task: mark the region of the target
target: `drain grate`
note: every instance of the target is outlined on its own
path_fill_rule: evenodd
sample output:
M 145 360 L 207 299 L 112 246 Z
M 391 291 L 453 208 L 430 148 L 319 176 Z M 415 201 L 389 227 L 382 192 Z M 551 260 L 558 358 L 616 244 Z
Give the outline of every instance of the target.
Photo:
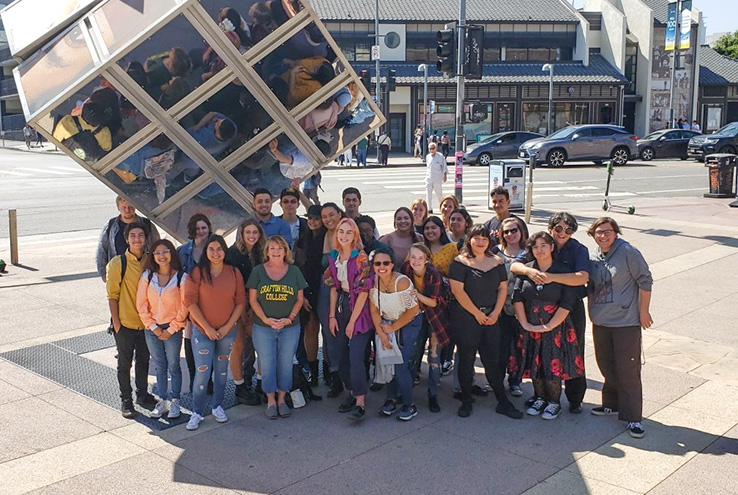
M 29 347 L 0 354 L 0 357 L 104 405 L 119 411 L 120 401 L 116 370 L 90 360 L 80 355 L 85 353 L 112 347 L 112 338 L 105 331 L 92 334 Z M 188 421 L 190 415 L 184 415 L 174 420 L 150 418 L 148 410 L 136 406 L 138 413 L 136 420 L 154 430 L 162 430 Z M 235 386 L 230 379 L 226 385 L 223 408 L 227 409 L 236 405 L 234 396 Z M 181 395 L 181 405 L 184 410 L 191 411 L 192 405 L 192 395 L 188 393 Z M 205 410 L 209 411 L 211 407 L 209 398 Z

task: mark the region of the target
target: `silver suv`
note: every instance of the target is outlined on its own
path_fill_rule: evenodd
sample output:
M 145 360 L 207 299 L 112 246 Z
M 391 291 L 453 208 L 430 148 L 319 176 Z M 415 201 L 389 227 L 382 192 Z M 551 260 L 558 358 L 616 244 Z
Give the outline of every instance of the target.
M 557 167 L 561 166 L 567 161 L 578 161 L 591 160 L 597 163 L 603 160 L 611 159 L 615 165 L 623 165 L 638 155 L 637 143 L 638 137 L 630 133 L 621 127 L 612 125 L 577 125 L 563 128 L 544 138 L 535 139 L 525 142 L 519 149 L 518 157 L 526 159 L 530 156 L 535 156 L 538 163 L 546 163 L 550 166 Z

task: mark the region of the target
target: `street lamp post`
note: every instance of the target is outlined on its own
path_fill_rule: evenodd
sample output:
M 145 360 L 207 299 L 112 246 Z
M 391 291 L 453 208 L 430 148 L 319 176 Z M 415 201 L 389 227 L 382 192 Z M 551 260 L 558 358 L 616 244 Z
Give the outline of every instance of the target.
M 380 57 L 377 55 L 375 63 L 376 85 L 376 104 L 381 110 L 381 90 L 380 67 Z M 379 0 L 375 0 L 375 46 L 379 47 L 380 43 L 379 22 Z M 377 163 L 379 166 L 380 158 L 379 145 L 377 140 Z M 378 130 L 379 133 L 377 137 L 381 136 L 381 127 Z M 388 121 L 389 123 L 389 117 L 387 114 Z
M 465 46 L 466 38 L 465 34 L 466 30 L 466 0 L 460 0 L 459 9 L 459 14 L 456 69 L 457 83 L 456 114 L 456 120 L 454 184 L 455 196 L 459 203 L 463 203 L 463 156 L 466 148 L 465 143 L 464 114 L 465 80 Z
M 420 64 L 418 67 L 418 71 L 424 71 L 424 106 L 423 104 L 424 111 L 423 118 L 424 130 L 425 132 L 422 140 L 423 142 L 423 157 L 427 156 L 427 138 L 429 135 L 429 126 L 428 117 L 429 113 L 428 104 L 428 64 Z
M 554 64 L 546 64 L 542 66 L 542 71 L 549 71 L 549 85 L 548 108 L 547 131 L 547 135 L 551 134 L 553 127 L 553 94 L 554 72 Z

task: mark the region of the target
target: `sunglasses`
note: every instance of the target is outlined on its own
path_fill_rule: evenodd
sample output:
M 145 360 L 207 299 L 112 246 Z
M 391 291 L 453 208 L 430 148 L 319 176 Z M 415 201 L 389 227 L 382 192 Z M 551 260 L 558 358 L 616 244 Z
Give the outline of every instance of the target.
M 556 233 L 560 233 L 564 232 L 568 235 L 570 235 L 575 232 L 573 231 L 575 230 L 570 227 L 568 227 L 564 228 L 564 227 L 560 225 L 556 225 L 553 229 Z
M 372 263 L 375 267 L 384 266 L 388 266 L 392 264 L 392 262 L 390 261 L 376 261 Z
M 517 228 L 513 228 L 508 230 L 503 230 L 503 235 L 514 234 L 519 232 L 519 229 Z
M 298 204 L 298 200 L 297 199 L 289 200 L 283 199 L 282 202 L 286 204 Z

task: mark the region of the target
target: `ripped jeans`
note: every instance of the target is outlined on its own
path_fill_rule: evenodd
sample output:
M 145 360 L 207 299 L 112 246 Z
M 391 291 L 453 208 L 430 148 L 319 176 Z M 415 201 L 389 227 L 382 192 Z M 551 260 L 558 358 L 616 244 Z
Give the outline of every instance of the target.
M 195 379 L 193 389 L 193 412 L 204 416 L 204 408 L 207 397 L 207 384 L 212 372 L 214 385 L 213 389 L 212 408 L 220 407 L 223 401 L 229 365 L 229 357 L 237 332 L 235 326 L 226 336 L 219 340 L 210 340 L 193 322 L 191 339 L 196 369 Z

